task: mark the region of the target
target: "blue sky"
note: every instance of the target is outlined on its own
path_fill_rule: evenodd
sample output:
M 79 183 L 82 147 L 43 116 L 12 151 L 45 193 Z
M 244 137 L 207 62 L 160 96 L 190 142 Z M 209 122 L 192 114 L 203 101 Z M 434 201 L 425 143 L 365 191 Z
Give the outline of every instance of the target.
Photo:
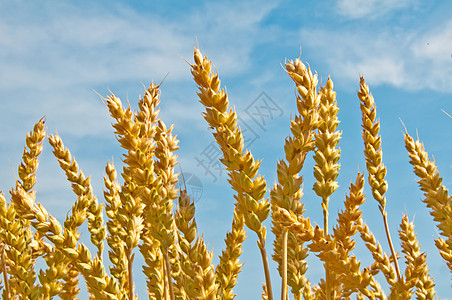
M 388 168 L 387 210 L 396 251 L 400 251 L 396 230 L 405 211 L 415 223 L 422 251 L 427 251 L 429 267 L 436 282 L 438 295 L 443 299 L 450 297 L 451 275 L 434 246 L 433 238 L 438 236 L 431 217 L 421 198 L 403 143 L 401 119 L 412 136 L 418 134 L 435 160 L 446 186 L 451 187 L 452 120 L 440 110 L 452 112 L 452 3 L 448 1 L 392 0 L 373 1 L 355 0 L 331 1 L 226 1 L 221 3 L 165 1 L 46 1 L 40 2 L 0 1 L 0 177 L 0 188 L 6 195 L 14 183 L 14 174 L 20 161 L 25 135 L 43 115 L 47 116 L 48 133 L 59 133 L 86 175 L 90 175 L 98 197 L 102 202 L 102 178 L 106 162 L 113 160 L 119 169 L 122 152 L 114 136 L 110 117 L 98 94 L 106 97 L 111 91 L 136 109 L 139 95 L 152 80 L 159 82 L 169 73 L 162 87 L 160 116 L 167 125 L 174 123 L 181 147 L 178 153 L 183 171 L 194 175 L 202 183 L 202 194 L 197 203 L 198 228 L 215 252 L 215 263 L 224 246 L 223 240 L 231 225 L 234 194 L 227 184 L 225 173 L 211 167 L 207 173 L 197 162 L 206 152 L 214 139 L 201 115 L 203 108 L 197 101 L 196 89 L 187 64 L 182 58 L 192 61 L 193 45 L 197 43 L 213 62 L 241 119 L 240 124 L 248 129 L 246 136 L 255 139 L 248 146 L 256 159 L 263 159 L 261 169 L 270 189 L 275 181 L 276 162 L 283 157 L 283 142 L 289 131 L 290 117 L 296 113 L 294 85 L 281 66 L 285 58 L 294 59 L 302 52 L 301 59 L 317 71 L 322 83 L 330 75 L 335 85 L 340 113 L 342 136 L 340 146 L 342 150 L 340 184 L 330 203 L 330 225 L 342 204 L 350 182 L 355 180 L 357 170 L 364 170 L 358 97 L 359 76 L 364 75 L 376 100 L 381 127 L 384 162 Z M 75 198 L 47 143 L 46 144 L 38 173 L 38 200 L 62 222 Z M 251 231 L 245 243 L 242 259 L 245 263 L 236 290 L 239 299 L 258 299 L 264 279 L 255 236 Z M 306 214 L 315 222 L 322 223 L 320 201 L 313 192 L 312 158 L 309 158 L 303 171 Z M 365 219 L 388 253 L 383 227 L 374 199 L 370 198 L 363 206 Z M 308 276 L 316 284 L 324 271 L 315 256 L 310 254 Z M 264 101 L 273 105 L 275 114 L 254 120 L 252 113 Z M 136 275 L 137 292 L 143 299 L 145 286 L 137 260 Z M 370 254 L 359 244 L 355 252 L 365 265 L 370 264 Z M 272 277 L 276 297 L 280 280 L 274 271 Z M 273 253 L 270 233 L 266 251 Z M 377 277 L 383 285 L 385 278 Z

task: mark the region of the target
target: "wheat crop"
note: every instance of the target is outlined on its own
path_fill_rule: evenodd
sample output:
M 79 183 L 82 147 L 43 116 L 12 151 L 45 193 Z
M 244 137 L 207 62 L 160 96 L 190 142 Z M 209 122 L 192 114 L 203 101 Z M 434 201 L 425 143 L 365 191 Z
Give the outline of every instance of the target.
M 412 299 L 435 299 L 435 283 L 427 265 L 427 253 L 422 251 L 412 222 L 404 214 L 399 227 L 400 248 L 405 262 L 404 270 L 389 231 L 389 223 L 386 210 L 387 169 L 383 162 L 383 152 L 375 101 L 362 76 L 359 84 L 358 99 L 362 116 L 362 132 L 368 184 L 381 214 L 390 253 L 386 253 L 366 222 L 360 209 L 365 202 L 365 173 L 358 173 L 343 202 L 345 207 L 339 211 L 332 231 L 328 230 L 330 221 L 329 202 L 338 187 L 337 179 L 340 172 L 340 156 L 339 105 L 332 78 L 328 78 L 324 86 L 319 86 L 318 76 L 299 59 L 285 61 L 285 70 L 295 85 L 297 111 L 290 123 L 290 133 L 283 146 L 285 157 L 276 163 L 276 184 L 267 192 L 267 182 L 259 170 L 261 162 L 245 147 L 243 134 L 225 88 L 221 86 L 219 74 L 208 57 L 195 47 L 194 62 L 189 64 L 198 92 L 199 101 L 205 108 L 203 115 L 222 153 L 221 162 L 227 171 L 235 202 L 231 227 L 225 235 L 225 244 L 216 266 L 213 262 L 213 253 L 196 222 L 194 201 L 188 196 L 182 176 L 176 172 L 178 143 L 173 126 L 167 127 L 159 117 L 160 85 L 151 83 L 138 102 L 138 110 L 134 111 L 113 94 L 103 99 L 113 121 L 113 128 L 120 146 L 124 150 L 121 180 L 112 162 L 107 162 L 105 168 L 103 201 L 99 201 L 94 194 L 90 181 L 84 174 L 59 135 L 46 135 L 45 118 L 39 120 L 27 136 L 15 186 L 10 191 L 9 199 L 0 191 L 0 272 L 2 276 L 2 299 L 75 299 L 80 296 L 79 279 L 85 280 L 90 299 L 136 299 L 134 276 L 134 260 L 138 249 L 144 260 L 143 271 L 149 299 L 233 299 L 237 296 L 234 290 L 244 265 L 241 256 L 247 228 L 256 234 L 265 280 L 261 289 L 254 287 L 264 300 L 273 300 L 274 296 L 266 244 L 268 223 L 274 236 L 272 259 L 277 263 L 277 273 L 281 278 L 281 299 Z M 452 273 L 452 199 L 443 183 L 434 161 L 430 159 L 422 143 L 405 133 L 405 145 L 426 204 L 439 230 L 435 245 Z M 46 138 L 77 199 L 62 224 L 41 205 L 34 189 L 39 159 Z M 315 162 L 313 173 L 315 181 L 313 188 L 323 212 L 323 225 L 313 224 L 304 208 L 302 170 L 310 154 Z M 324 264 L 325 276 L 316 283 L 309 279 L 307 257 L 314 254 Z M 373 262 L 363 268 L 363 259 L 354 254 L 358 238 L 365 245 Z M 81 241 L 80 225 L 86 223 L 95 254 Z M 388 291 L 384 291 L 377 279 L 378 274 L 387 281 Z M 36 262 L 41 256 L 46 262 L 44 269 L 37 269 Z M 105 244 L 108 248 L 109 266 L 104 258 Z

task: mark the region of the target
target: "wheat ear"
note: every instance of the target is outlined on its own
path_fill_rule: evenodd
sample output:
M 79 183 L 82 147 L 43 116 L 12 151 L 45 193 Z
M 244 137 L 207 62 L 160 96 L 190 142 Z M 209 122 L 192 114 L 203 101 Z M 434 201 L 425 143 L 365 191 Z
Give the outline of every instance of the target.
M 304 214 L 303 205 L 299 203 L 302 196 L 301 186 L 303 179 L 298 174 L 303 167 L 306 156 L 314 147 L 314 132 L 318 126 L 318 114 L 317 107 L 320 101 L 320 96 L 316 93 L 317 81 L 317 75 L 313 73 L 298 58 L 294 61 L 288 60 L 285 64 L 286 71 L 297 86 L 297 102 L 298 114 L 291 122 L 291 131 L 293 136 L 286 138 L 284 149 L 287 163 L 283 160 L 279 161 L 277 167 L 278 182 L 270 192 L 272 208 L 272 231 L 275 235 L 273 259 L 278 263 L 278 269 L 283 278 L 287 276 L 287 282 L 296 298 L 300 297 L 306 281 L 305 274 L 308 266 L 304 260 L 307 255 L 307 249 L 303 248 L 303 242 L 298 240 L 292 232 L 287 231 L 287 242 L 284 242 L 285 233 L 282 225 L 274 215 L 279 208 L 283 208 L 293 212 L 297 215 Z M 287 248 L 287 265 L 282 264 L 282 248 Z M 282 290 L 286 291 L 284 280 Z M 282 271 L 286 268 L 287 272 Z
M 13 205 L 8 207 L 4 207 L 6 214 L 2 214 L 3 216 L 2 227 L 5 231 L 6 236 L 1 240 L 5 241 L 8 248 L 7 254 L 4 262 L 9 264 L 9 271 L 12 276 L 9 280 L 11 294 L 22 295 L 35 300 L 38 295 L 38 286 L 34 284 L 36 277 L 34 266 L 36 257 L 44 254 L 50 250 L 43 240 L 41 235 L 37 234 L 32 234 L 29 221 L 18 213 Z M 32 132 L 27 133 L 26 140 L 26 145 L 23 152 L 22 161 L 18 169 L 19 179 L 18 184 L 20 184 L 28 194 L 34 195 L 33 187 L 36 181 L 36 173 L 39 163 L 38 156 L 42 152 L 46 129 L 45 128 L 45 118 L 42 118 L 35 124 Z
M 373 257 L 376 264 L 374 265 L 380 270 L 381 270 L 390 286 L 394 286 L 397 280 L 395 270 L 393 266 L 390 261 L 389 257 L 384 253 L 382 248 L 380 244 L 376 241 L 375 236 L 371 233 L 369 228 L 367 224 L 366 225 L 362 219 L 358 221 L 358 228 L 360 232 L 361 239 L 365 242 L 366 246 L 371 253 Z
M 37 299 L 38 294 L 38 288 L 35 284 L 36 276 L 34 269 L 34 260 L 32 256 L 32 249 L 30 245 L 33 240 L 31 231 L 27 224 L 28 221 L 20 216 L 13 205 L 6 205 L 3 194 L 0 194 L 0 203 L 1 207 L 0 218 L 0 234 L 2 247 L 2 251 L 5 254 L 2 260 L 4 264 L 9 267 L 7 272 L 10 276 L 9 279 L 5 279 L 8 285 L 8 293 L 13 299 L 21 295 L 30 299 Z
M 358 174 L 355 184 L 352 184 L 350 188 L 350 195 L 346 200 L 346 210 L 339 214 L 339 220 L 345 222 L 334 229 L 334 233 L 337 234 L 337 238 L 344 238 L 344 245 L 332 235 L 324 235 L 324 231 L 317 226 L 313 228 L 310 224 L 309 220 L 283 209 L 279 210 L 279 216 L 282 220 L 284 226 L 288 226 L 300 235 L 300 240 L 313 241 L 308 247 L 310 251 L 318 253 L 317 255 L 325 264 L 331 275 L 330 287 L 333 298 L 338 297 L 345 298 L 349 297 L 351 293 L 358 291 L 370 298 L 374 297 L 375 292 L 368 288 L 373 279 L 369 271 L 365 269 L 361 272 L 359 269 L 360 263 L 354 256 L 350 256 L 349 253 L 354 247 L 354 242 L 349 238 L 357 232 L 357 227 L 356 223 L 361 219 L 361 212 L 357 209 L 365 200 L 363 193 L 364 179 L 362 174 Z M 326 298 L 326 281 L 322 280 L 316 292 L 317 297 Z
M 8 208 L 9 212 L 5 217 L 10 218 L 9 222 L 5 223 L 7 236 L 6 243 L 8 247 L 7 256 L 7 261 L 12 262 L 9 266 L 12 277 L 10 287 L 11 291 L 32 298 L 37 298 L 38 287 L 34 284 L 36 277 L 34 269 L 35 258 L 46 253 L 49 248 L 43 241 L 39 234 L 32 235 L 29 221 L 18 214 L 12 206 Z M 30 194 L 34 193 L 32 190 L 36 182 L 36 173 L 39 163 L 38 157 L 42 151 L 46 132 L 45 125 L 45 118 L 41 118 L 34 126 L 32 131 L 27 134 L 21 163 L 18 169 L 18 174 L 20 179 L 20 183 L 26 192 Z
M 376 107 L 374 99 L 367 86 L 363 77 L 360 77 L 360 89 L 358 92 L 358 97 L 360 101 L 360 107 L 362 114 L 362 135 L 365 148 L 364 152 L 366 160 L 367 169 L 369 173 L 368 180 L 372 190 L 372 194 L 374 198 L 379 204 L 379 208 L 382 215 L 387 239 L 392 255 L 398 280 L 401 278 L 397 257 L 395 252 L 390 234 L 386 211 L 385 210 L 386 199 L 385 194 L 386 193 L 388 184 L 385 178 L 387 170 L 385 166 L 382 162 L 381 138 L 379 134 L 380 124 L 376 119 Z
M 246 232 L 244 229 L 244 219 L 237 210 L 236 206 L 233 212 L 232 226 L 231 231 L 227 233 L 225 240 L 226 248 L 221 254 L 219 258 L 219 262 L 215 270 L 217 283 L 219 284 L 218 291 L 218 295 L 221 299 L 232 300 L 237 296 L 233 293 L 233 288 L 237 283 L 237 279 L 243 264 L 239 262 L 239 258 L 242 253 L 242 247 L 243 243 L 246 238 Z
M 65 174 L 66 174 L 68 181 L 72 183 L 72 188 L 75 194 L 79 197 L 85 197 L 89 203 L 87 205 L 87 213 L 88 227 L 91 237 L 91 242 L 95 245 L 98 250 L 97 254 L 100 260 L 102 260 L 103 243 L 106 233 L 105 228 L 103 225 L 103 215 L 102 210 L 103 204 L 99 205 L 97 199 L 94 194 L 90 181 L 90 177 L 86 177 L 80 169 L 75 159 L 71 155 L 70 151 L 65 147 L 59 135 L 50 135 L 48 139 L 50 144 L 53 148 L 53 152 Z
M 163 232 L 157 232 L 157 237 L 167 236 L 161 240 L 161 244 L 165 247 L 161 250 L 168 255 L 168 260 L 166 261 L 167 269 L 172 272 L 167 275 L 174 274 L 168 277 L 168 281 L 170 290 L 170 296 L 173 297 L 174 293 L 173 283 L 172 277 L 177 276 L 180 268 L 177 247 L 176 224 L 172 212 L 174 198 L 177 198 L 177 193 L 176 184 L 178 180 L 178 174 L 176 174 L 174 169 L 177 162 L 177 155 L 173 154 L 179 148 L 176 136 L 172 134 L 173 125 L 168 130 L 162 120 L 158 120 L 156 130 L 155 140 L 156 140 L 155 156 L 157 160 L 155 163 L 155 173 L 162 178 L 160 190 L 161 200 L 159 204 L 163 209 L 163 213 L 158 215 L 158 221 L 159 225 L 164 224 Z M 146 222 L 152 223 L 146 220 Z
M 24 149 L 22 157 L 22 161 L 18 169 L 18 175 L 21 181 L 21 183 L 25 191 L 28 192 L 32 190 L 36 182 L 36 173 L 39 163 L 38 157 L 42 151 L 43 147 L 43 141 L 45 138 L 46 131 L 45 126 L 45 118 L 42 118 L 35 124 L 32 132 L 27 133 L 26 140 L 26 145 Z
M 128 276 L 128 293 L 129 299 L 134 299 L 133 268 L 133 249 L 137 247 L 140 241 L 141 234 L 144 227 L 143 213 L 144 205 L 139 196 L 142 192 L 140 187 L 153 183 L 153 169 L 152 152 L 155 148 L 153 141 L 148 137 L 153 135 L 153 127 L 142 127 L 140 123 L 134 122 L 133 117 L 133 113 L 129 107 L 125 110 L 120 100 L 112 94 L 105 101 L 111 115 L 117 121 L 113 125 L 118 140 L 122 148 L 126 149 L 127 153 L 124 159 L 126 165 L 123 169 L 122 175 L 124 182 L 121 188 L 120 194 L 121 205 L 118 209 L 117 218 L 121 226 L 118 235 L 125 244 L 125 250 L 128 266 L 127 276 Z
M 315 134 L 315 152 L 314 159 L 316 163 L 314 167 L 314 175 L 317 180 L 313 188 L 317 195 L 322 198 L 322 205 L 324 220 L 324 229 L 325 237 L 328 233 L 328 206 L 329 198 L 334 192 L 338 188 L 338 184 L 336 180 L 339 174 L 340 165 L 338 162 L 340 158 L 340 150 L 337 146 L 340 140 L 341 134 L 337 129 L 339 123 L 337 115 L 339 108 L 337 107 L 336 94 L 333 90 L 333 81 L 329 78 L 320 92 L 319 121 L 318 133 Z M 331 299 L 331 291 L 330 282 L 335 280 L 326 268 L 325 271 L 325 290 L 327 300 Z
M 180 191 L 179 202 L 179 206 L 175 216 L 176 224 L 180 232 L 178 241 L 182 252 L 180 257 L 183 276 L 179 276 L 178 280 L 180 291 L 179 297 L 193 299 L 215 299 L 217 295 L 218 285 L 215 283 L 216 279 L 214 268 L 211 262 L 213 253 L 208 251 L 205 243 L 203 237 L 195 239 L 197 235 L 197 230 L 196 221 L 194 217 L 195 211 L 194 203 L 190 199 L 185 189 Z
M 112 265 L 110 268 L 110 274 L 117 279 L 120 289 L 125 292 L 128 288 L 127 286 L 128 282 L 127 277 L 127 260 L 124 247 L 125 247 L 124 241 L 119 238 L 118 233 L 120 226 L 121 226 L 118 220 L 118 210 L 121 204 L 119 197 L 120 184 L 117 181 L 117 173 L 113 163 L 108 163 L 105 169 L 106 174 L 104 177 L 104 184 L 106 189 L 104 192 L 104 198 L 106 201 L 105 209 L 108 220 L 106 223 L 108 234 L 106 238 L 107 243 L 110 249 L 108 253 Z
M 333 236 L 335 248 L 334 251 L 337 252 L 336 258 L 329 253 L 326 257 L 332 264 L 332 268 L 339 268 L 335 270 L 339 282 L 343 282 L 342 286 L 341 297 L 343 297 L 349 293 L 348 291 L 354 291 L 359 290 L 364 295 L 372 297 L 375 294 L 367 289 L 373 279 L 371 273 L 366 270 L 363 272 L 359 272 L 359 264 L 354 256 L 350 257 L 349 253 L 354 249 L 356 243 L 352 238 L 358 231 L 358 224 L 362 218 L 362 213 L 359 209 L 361 205 L 366 201 L 363 191 L 365 182 L 363 173 L 359 173 L 354 184 L 352 183 L 350 187 L 350 193 L 346 196 L 345 205 L 345 209 L 338 214 L 337 225 L 333 229 Z
M 3 275 L 4 287 L 0 287 L 3 291 L 2 293 L 2 297 L 7 300 L 10 300 L 10 293 L 9 280 L 7 272 L 7 264 L 5 251 L 5 244 L 1 243 L 0 245 L 1 249 L 1 255 L 0 259 L 1 267 L 1 271 Z M 2 194 L 0 194 L 0 199 L 2 207 L 1 210 L 2 214 L 4 212 L 6 207 L 4 198 Z
M 410 300 L 414 293 L 413 288 L 417 286 L 416 294 L 418 298 L 433 297 L 434 297 L 435 293 L 434 287 L 429 284 L 432 279 L 430 277 L 426 261 L 426 254 L 420 252 L 420 246 L 416 238 L 413 222 L 409 222 L 408 218 L 405 214 L 400 225 L 399 235 L 402 247 L 402 251 L 405 255 L 406 263 L 407 265 L 405 271 L 405 280 L 398 282 L 392 292 L 393 295 L 397 295 Z
M 266 235 L 266 229 L 262 222 L 267 219 L 270 213 L 270 204 L 268 200 L 264 198 L 266 191 L 266 180 L 261 176 L 256 177 L 259 168 L 260 162 L 255 162 L 253 157 L 249 150 L 244 152 L 244 145 L 242 133 L 237 124 L 236 112 L 229 108 L 229 103 L 226 91 L 220 89 L 220 81 L 217 73 L 211 70 L 211 63 L 196 47 L 194 50 L 194 58 L 195 64 L 191 64 L 193 77 L 199 88 L 198 95 L 202 104 L 207 108 L 204 117 L 209 125 L 216 130 L 214 136 L 223 153 L 222 163 L 224 164 L 229 172 L 229 182 L 234 190 L 238 193 L 235 197 L 238 211 L 245 218 L 245 223 L 249 229 L 255 231 L 258 237 L 258 246 L 260 250 L 263 262 L 269 300 L 273 299 L 268 261 L 265 245 Z
M 178 207 L 175 213 L 175 222 L 178 229 L 178 243 L 181 251 L 180 260 L 181 270 L 182 274 L 176 278 L 178 287 L 177 296 L 186 299 L 193 290 L 190 286 L 194 286 L 192 274 L 194 273 L 193 269 L 193 265 L 190 261 L 190 256 L 193 246 L 192 244 L 197 235 L 197 228 L 196 221 L 194 217 L 195 213 L 195 206 L 185 190 L 181 190 L 178 202 Z
M 440 176 L 434 161 L 430 160 L 423 144 L 418 140 L 414 141 L 412 137 L 406 133 L 405 136 L 405 146 L 408 151 L 410 162 L 414 168 L 414 172 L 419 178 L 418 182 L 421 189 L 424 193 L 424 197 L 423 201 L 431 211 L 430 212 L 436 222 L 441 235 L 446 239 L 444 243 L 442 239 L 435 242 L 436 246 L 452 272 L 452 198 L 449 194 L 447 188 L 442 183 L 442 179 Z
M 173 154 L 178 148 L 178 141 L 172 133 L 173 126 L 167 129 L 163 121 L 157 119 L 158 111 L 156 108 L 159 103 L 160 92 L 159 85 L 152 83 L 151 84 L 139 102 L 139 112 L 135 114 L 134 122 L 141 125 L 139 136 L 153 138 L 155 142 L 155 147 L 152 153 L 150 150 L 147 157 L 152 157 L 153 154 L 156 159 L 154 165 L 149 164 L 144 171 L 155 173 L 156 179 L 147 187 L 143 187 L 142 201 L 145 206 L 143 212 L 145 229 L 143 237 L 148 236 L 144 241 L 148 241 L 150 235 L 159 242 L 164 261 L 167 279 L 168 289 L 171 299 L 175 299 L 172 274 L 176 276 L 180 267 L 177 255 L 178 251 L 175 247 L 177 238 L 176 227 L 172 211 L 173 201 L 177 196 L 177 190 L 175 186 L 177 179 L 174 168 L 177 163 L 177 156 Z M 140 250 L 145 256 L 144 248 L 140 246 Z
M 90 183 L 90 177 L 86 178 L 80 169 L 75 159 L 71 155 L 70 151 L 65 147 L 61 139 L 58 135 L 50 135 L 48 139 L 50 144 L 53 148 L 53 152 L 58 161 L 60 166 L 67 176 L 68 181 L 72 183 L 72 188 L 74 192 L 79 198 L 83 198 L 87 201 L 86 206 L 86 215 L 88 222 L 88 227 L 91 237 L 91 242 L 96 246 L 98 250 L 97 254 L 100 260 L 102 260 L 103 243 L 106 233 L 103 223 L 102 205 L 99 205 L 97 200 L 94 195 L 92 187 Z M 74 264 L 69 264 L 68 267 L 70 271 L 65 275 L 64 280 L 65 282 L 60 296 L 67 298 L 75 297 L 79 292 L 78 285 L 78 273 Z
M 79 198 L 73 206 L 72 211 L 72 215 L 66 219 L 64 233 L 61 225 L 53 216 L 49 215 L 43 206 L 39 203 L 35 204 L 35 199 L 34 195 L 27 194 L 20 185 L 16 185 L 15 189 L 11 191 L 11 199 L 17 211 L 25 218 L 29 219 L 33 227 L 47 237 L 55 246 L 55 255 L 65 256 L 57 261 L 56 269 L 52 269 L 52 273 L 48 272 L 46 274 L 54 274 L 62 264 L 63 266 L 62 271 L 65 272 L 66 264 L 72 261 L 76 265 L 77 269 L 84 277 L 87 283 L 88 289 L 99 299 L 123 299 L 124 295 L 119 290 L 117 283 L 110 277 L 106 273 L 102 263 L 97 256 L 91 260 L 91 254 L 87 247 L 82 243 L 78 244 L 77 242 L 79 235 L 73 228 L 80 226 L 85 220 L 86 204 L 88 201 L 85 197 Z M 39 276 L 42 285 L 44 280 L 51 281 L 52 279 L 43 273 Z M 47 292 L 44 288 L 41 293 Z

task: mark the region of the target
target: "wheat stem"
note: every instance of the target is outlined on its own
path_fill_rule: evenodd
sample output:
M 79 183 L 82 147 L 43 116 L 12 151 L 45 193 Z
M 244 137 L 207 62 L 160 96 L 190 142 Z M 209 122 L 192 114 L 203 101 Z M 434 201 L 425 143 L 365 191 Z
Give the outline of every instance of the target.
M 270 274 L 269 270 L 268 259 L 266 250 L 265 245 L 265 238 L 259 236 L 258 245 L 259 248 L 261 253 L 264 269 L 267 291 L 268 300 L 273 300 L 273 294 L 272 290 Z
M 287 298 L 287 253 L 288 233 L 288 229 L 284 227 L 283 235 L 283 239 L 282 244 L 283 242 L 282 248 L 283 252 L 282 277 L 281 298 L 281 300 L 286 300 Z
M 325 269 L 325 285 L 326 299 L 329 300 L 331 299 L 331 282 L 329 267 L 328 269 L 327 264 L 324 265 Z M 323 210 L 324 232 L 324 237 L 326 238 L 328 234 L 328 207 L 329 199 L 327 199 L 322 202 L 326 204 Z
M 397 259 L 397 255 L 395 252 L 391 238 L 389 229 L 388 225 L 387 216 L 387 212 L 385 211 L 381 211 L 382 213 L 385 229 L 386 235 L 390 248 L 391 254 L 393 258 L 396 271 L 396 274 L 399 281 L 401 278 L 400 271 Z
M 173 285 L 171 274 L 171 268 L 169 259 L 168 255 L 168 251 L 166 248 L 163 252 L 165 263 L 166 269 L 165 267 L 169 291 L 171 300 L 175 300 L 174 290 Z
M 134 293 L 133 274 L 133 257 L 132 250 L 133 249 L 129 248 L 127 250 L 128 269 L 128 295 L 129 299 L 134 299 Z

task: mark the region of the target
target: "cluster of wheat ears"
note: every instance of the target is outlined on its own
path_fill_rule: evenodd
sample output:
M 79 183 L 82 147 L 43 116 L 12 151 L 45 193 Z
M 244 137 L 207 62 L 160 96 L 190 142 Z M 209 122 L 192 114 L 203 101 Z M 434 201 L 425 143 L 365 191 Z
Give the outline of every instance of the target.
M 89 177 L 85 176 L 58 135 L 49 135 L 47 139 L 77 198 L 63 225 L 36 200 L 34 188 L 38 161 L 46 135 L 45 120 L 41 119 L 27 136 L 15 187 L 10 190 L 10 204 L 0 192 L 0 271 L 2 275 L 2 293 L 4 299 L 49 299 L 55 296 L 65 299 L 75 299 L 79 292 L 79 275 L 83 276 L 92 299 L 136 299 L 132 269 L 136 247 L 145 259 L 143 269 L 150 299 L 235 299 L 234 287 L 242 267 L 240 256 L 246 235 L 245 226 L 256 233 L 265 276 L 261 299 L 273 299 L 267 251 L 265 220 L 271 217 L 271 231 L 275 236 L 272 255 L 282 279 L 281 299 L 350 299 L 354 294 L 357 299 L 411 299 L 415 294 L 418 299 L 433 299 L 435 295 L 434 283 L 426 263 L 426 254 L 421 252 L 412 223 L 404 215 L 398 232 L 405 263 L 404 272 L 399 263 L 400 257 L 395 253 L 388 227 L 385 193 L 387 189 L 386 168 L 382 161 L 381 139 L 374 100 L 362 77 L 358 94 L 362 116 L 362 133 L 368 181 L 380 211 L 391 253 L 385 253 L 363 219 L 360 207 L 365 201 L 363 172 L 358 174 L 347 195 L 332 232 L 328 232 L 328 199 L 336 191 L 340 156 L 336 93 L 331 78 L 319 89 L 317 76 L 298 59 L 285 61 L 285 70 L 296 86 L 297 115 L 291 120 L 291 134 L 284 141 L 285 158 L 277 162 L 277 181 L 267 197 L 267 182 L 259 173 L 260 162 L 246 149 L 235 111 L 231 109 L 225 89 L 221 89 L 218 73 L 212 69 L 211 62 L 195 48 L 191 73 L 199 88 L 198 97 L 206 109 L 204 115 L 223 154 L 221 160 L 228 172 L 230 185 L 235 192 L 235 205 L 231 230 L 226 234 L 225 247 L 216 266 L 212 262 L 213 254 L 197 231 L 194 204 L 185 190 L 178 190 L 178 176 L 176 172 L 178 141 L 170 129 L 158 118 L 159 86 L 152 83 L 138 103 L 139 108 L 135 113 L 112 94 L 104 100 L 114 121 L 113 126 L 121 147 L 125 149 L 122 183 L 117 182 L 117 173 L 112 163 L 106 164 L 104 180 L 105 207 L 95 198 Z M 405 144 L 426 204 L 438 227 L 440 235 L 435 242 L 441 256 L 452 272 L 452 201 L 433 161 L 429 159 L 423 145 L 406 133 Z M 315 160 L 313 189 L 320 198 L 324 219 L 323 226 L 312 225 L 303 208 L 301 171 L 307 156 L 311 151 Z M 325 277 L 315 285 L 305 275 L 308 267 L 306 258 L 311 252 L 324 263 Z M 353 253 L 357 233 L 373 256 L 373 263 L 365 268 Z M 86 221 L 96 253 L 92 254 L 80 240 L 79 227 Z M 381 271 L 390 289 L 387 297 L 374 277 Z M 109 248 L 110 267 L 107 273 L 103 255 L 105 240 Z M 35 263 L 42 256 L 48 266 L 37 273 Z M 108 219 L 104 224 L 103 208 Z

